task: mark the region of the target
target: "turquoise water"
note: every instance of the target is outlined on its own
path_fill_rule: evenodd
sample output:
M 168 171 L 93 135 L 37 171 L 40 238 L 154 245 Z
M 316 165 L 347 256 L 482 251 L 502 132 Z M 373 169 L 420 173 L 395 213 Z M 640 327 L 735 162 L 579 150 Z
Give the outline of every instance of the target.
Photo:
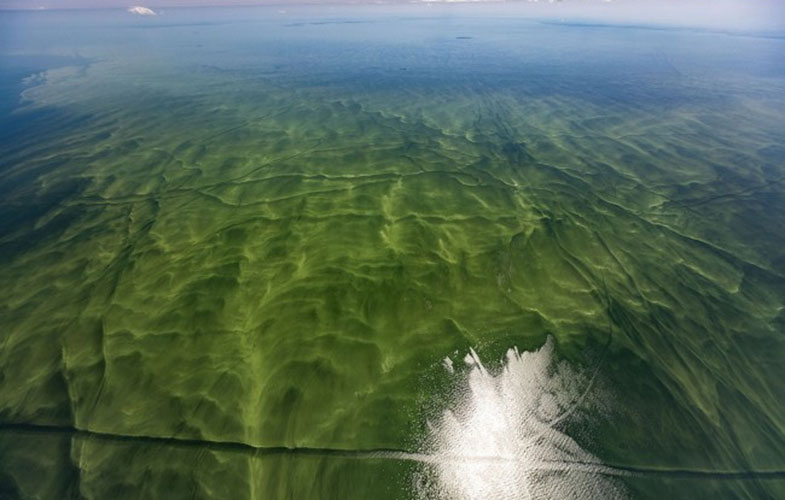
M 785 39 L 769 34 L 575 24 L 413 6 L 324 10 L 308 8 L 168 9 L 149 19 L 114 10 L 0 13 L 0 333 L 0 497 L 16 498 L 765 498 L 785 495 L 785 421 L 781 409 L 785 347 Z

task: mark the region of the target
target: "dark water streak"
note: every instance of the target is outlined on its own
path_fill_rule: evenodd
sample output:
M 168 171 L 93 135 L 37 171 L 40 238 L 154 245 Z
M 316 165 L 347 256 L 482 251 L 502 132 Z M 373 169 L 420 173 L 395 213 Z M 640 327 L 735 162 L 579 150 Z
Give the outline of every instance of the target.
M 276 456 L 281 455 L 308 456 L 362 460 L 397 460 L 423 462 L 437 462 L 443 460 L 454 460 L 504 462 L 511 460 L 504 457 L 443 457 L 412 452 L 404 449 L 385 448 L 353 449 L 271 446 L 258 446 L 243 442 L 156 436 L 133 435 L 103 432 L 69 426 L 43 425 L 24 423 L 2 423 L 0 427 L 0 433 L 35 434 L 64 434 L 74 438 L 91 439 L 104 442 L 127 443 L 137 443 L 144 446 L 168 446 L 182 448 L 197 448 L 215 451 L 241 453 L 257 456 Z M 545 464 L 562 466 L 566 469 L 588 467 L 587 472 L 605 475 L 666 477 L 677 479 L 747 480 L 785 480 L 785 470 L 741 470 L 725 471 L 616 464 L 601 464 L 573 461 Z

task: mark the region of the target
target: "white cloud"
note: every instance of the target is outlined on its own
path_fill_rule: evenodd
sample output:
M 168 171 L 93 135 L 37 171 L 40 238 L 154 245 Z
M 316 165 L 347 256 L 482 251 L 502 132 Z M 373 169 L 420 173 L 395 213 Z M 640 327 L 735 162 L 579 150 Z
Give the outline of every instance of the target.
M 128 12 L 138 15 L 145 16 L 154 16 L 158 14 L 151 9 L 143 6 L 133 6 L 128 8 Z

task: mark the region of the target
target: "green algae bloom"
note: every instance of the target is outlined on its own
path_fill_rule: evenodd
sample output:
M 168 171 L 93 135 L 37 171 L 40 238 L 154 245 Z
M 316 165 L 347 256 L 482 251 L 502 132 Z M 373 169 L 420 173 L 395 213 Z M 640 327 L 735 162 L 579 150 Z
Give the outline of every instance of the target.
M 173 10 L 141 19 L 124 11 L 0 13 L 0 29 L 14 33 L 0 54 L 0 498 L 331 499 L 487 498 L 487 489 L 440 484 L 462 476 L 470 487 L 475 469 L 443 469 L 470 438 L 461 437 L 492 393 L 506 411 L 520 415 L 527 395 L 573 395 L 569 401 L 542 399 L 532 407 L 548 416 L 570 407 L 570 419 L 555 421 L 553 439 L 570 439 L 569 458 L 595 467 L 586 473 L 613 476 L 605 498 L 770 498 L 785 496 L 785 62 L 782 38 L 680 30 L 562 25 L 515 19 L 333 14 L 265 9 Z M 493 498 L 527 498 L 518 477 L 545 473 L 503 465 Z M 538 479 L 535 498 L 581 496 L 557 480 Z M 551 381 L 505 390 L 510 373 Z M 487 431 L 514 434 L 527 421 Z M 542 359 L 540 372 L 514 367 Z

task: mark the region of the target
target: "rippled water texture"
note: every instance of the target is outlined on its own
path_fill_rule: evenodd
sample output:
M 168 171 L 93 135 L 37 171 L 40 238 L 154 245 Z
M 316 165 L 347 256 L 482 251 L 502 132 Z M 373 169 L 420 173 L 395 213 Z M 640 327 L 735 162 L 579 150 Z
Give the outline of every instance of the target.
M 785 496 L 785 300 L 785 41 L 776 35 L 543 23 L 509 16 L 477 17 L 468 10 L 409 7 L 383 10 L 170 9 L 146 18 L 119 11 L 0 13 L 0 498 L 299 498 L 597 498 L 773 498 Z

